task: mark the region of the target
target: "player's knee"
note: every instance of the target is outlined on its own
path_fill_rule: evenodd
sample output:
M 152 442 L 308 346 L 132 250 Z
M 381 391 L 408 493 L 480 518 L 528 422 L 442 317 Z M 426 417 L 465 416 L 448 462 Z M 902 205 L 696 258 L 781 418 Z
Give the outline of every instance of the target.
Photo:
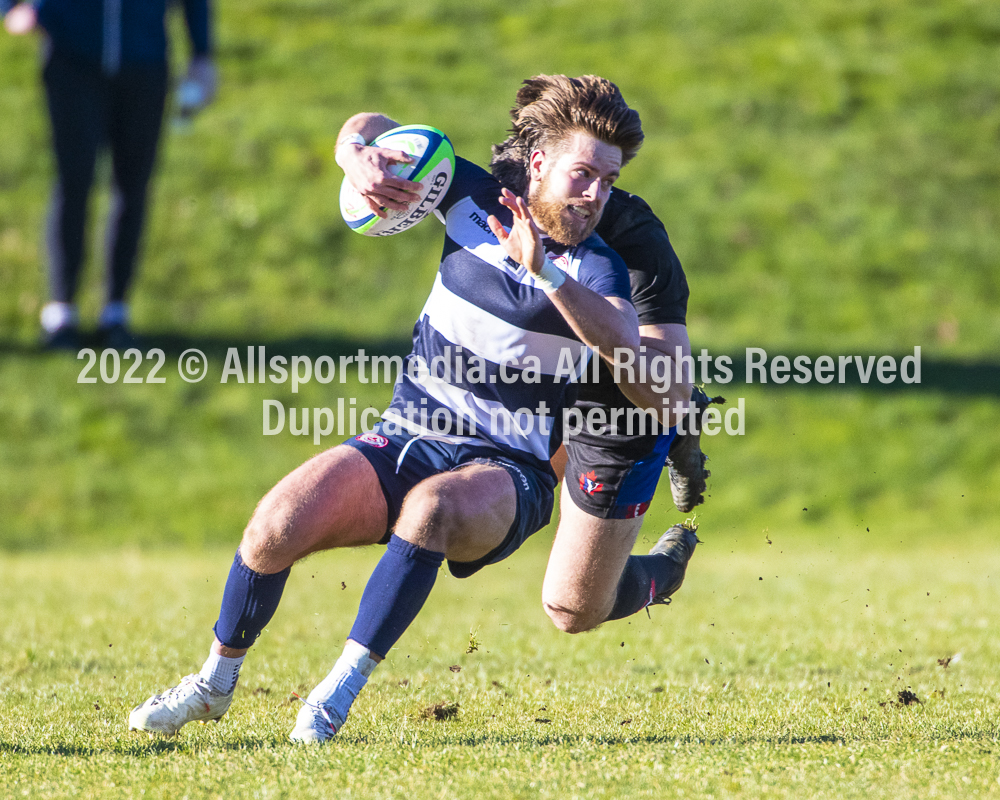
M 290 538 L 292 523 L 290 515 L 282 510 L 281 506 L 271 503 L 266 496 L 254 513 L 244 531 L 240 549 L 244 561 L 259 563 L 269 559 L 283 549 Z
M 421 547 L 445 553 L 457 535 L 466 528 L 467 518 L 467 508 L 461 497 L 454 492 L 443 490 L 437 487 L 417 487 L 407 497 L 402 507 L 396 530 L 397 535 Z
M 543 607 L 552 622 L 560 631 L 571 634 L 582 633 L 596 628 L 603 620 L 602 616 L 590 609 L 572 609 L 553 601 L 543 598 Z

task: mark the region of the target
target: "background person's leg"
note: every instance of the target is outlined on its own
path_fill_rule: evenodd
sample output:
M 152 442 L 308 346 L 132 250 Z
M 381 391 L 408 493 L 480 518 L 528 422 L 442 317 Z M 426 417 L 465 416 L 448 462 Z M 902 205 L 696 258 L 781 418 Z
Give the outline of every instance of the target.
M 153 173 L 161 130 L 167 90 L 167 71 L 165 67 L 131 68 L 110 80 L 108 123 L 108 139 L 111 152 L 113 175 L 111 200 L 106 237 L 106 304 L 98 328 L 109 338 L 116 332 L 120 341 L 107 341 L 109 345 L 118 347 L 127 345 L 128 312 L 125 303 L 126 295 L 134 276 L 139 247 L 146 217 L 149 182 Z
M 106 89 L 101 72 L 55 51 L 50 54 L 43 71 L 43 84 L 45 88 L 57 177 L 50 202 L 45 235 L 48 264 L 51 302 L 43 308 L 42 322 L 48 341 L 62 329 L 75 331 L 77 321 L 74 303 L 85 253 L 85 235 L 88 200 L 94 177 L 96 159 L 105 133 Z M 67 340 L 66 346 L 75 346 Z

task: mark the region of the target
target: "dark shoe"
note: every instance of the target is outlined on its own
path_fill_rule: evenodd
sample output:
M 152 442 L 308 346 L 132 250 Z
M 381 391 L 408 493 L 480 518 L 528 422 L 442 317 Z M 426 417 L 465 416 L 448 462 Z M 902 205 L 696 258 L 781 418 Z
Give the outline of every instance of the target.
M 707 487 L 706 480 L 712 473 L 704 467 L 709 458 L 700 450 L 700 434 L 702 418 L 707 407 L 714 403 L 724 403 L 725 399 L 721 397 L 709 398 L 705 392 L 697 387 L 693 387 L 692 399 L 695 403 L 695 408 L 685 427 L 687 432 L 677 434 L 671 444 L 666 462 L 672 495 L 675 505 L 680 512 L 687 513 L 704 502 L 704 493 Z
M 74 325 L 65 325 L 51 332 L 43 332 L 41 343 L 42 349 L 46 351 L 79 351 L 81 344 L 79 329 Z
M 124 324 L 117 324 L 99 328 L 97 332 L 97 341 L 100 348 L 107 349 L 111 349 L 122 351 L 139 347 L 139 342 L 128 329 Z
M 656 593 L 649 604 L 670 604 L 670 598 L 681 586 L 683 582 L 687 565 L 693 555 L 696 546 L 700 541 L 696 534 L 697 526 L 691 523 L 681 523 L 668 529 L 650 551 L 650 555 L 663 554 L 673 561 L 676 568 L 669 581 L 665 586 L 655 587 Z

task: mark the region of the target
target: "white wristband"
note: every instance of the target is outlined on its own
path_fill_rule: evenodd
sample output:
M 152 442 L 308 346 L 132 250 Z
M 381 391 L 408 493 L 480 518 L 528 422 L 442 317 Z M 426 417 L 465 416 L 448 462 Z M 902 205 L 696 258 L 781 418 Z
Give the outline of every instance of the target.
M 537 286 L 547 293 L 552 293 L 561 287 L 566 279 L 566 274 L 547 257 L 539 274 L 532 276 Z
M 335 150 L 335 161 L 339 166 L 343 167 L 339 153 L 342 145 L 351 144 L 358 144 L 364 146 L 368 145 L 364 137 L 358 133 L 354 133 L 346 136 L 342 139 L 338 141 Z

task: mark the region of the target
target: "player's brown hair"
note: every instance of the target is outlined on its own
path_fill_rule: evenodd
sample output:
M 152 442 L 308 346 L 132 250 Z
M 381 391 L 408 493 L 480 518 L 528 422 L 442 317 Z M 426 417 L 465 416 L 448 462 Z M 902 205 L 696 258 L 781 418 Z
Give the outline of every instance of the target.
M 644 137 L 638 112 L 628 106 L 617 86 L 606 79 L 592 75 L 570 78 L 564 75 L 539 75 L 524 81 L 517 94 L 516 101 L 510 113 L 512 125 L 508 139 L 492 147 L 491 169 L 495 178 L 518 195 L 526 194 L 528 186 L 528 166 L 531 153 L 538 148 L 556 154 L 572 133 L 583 132 L 622 150 L 622 167 L 636 155 Z

